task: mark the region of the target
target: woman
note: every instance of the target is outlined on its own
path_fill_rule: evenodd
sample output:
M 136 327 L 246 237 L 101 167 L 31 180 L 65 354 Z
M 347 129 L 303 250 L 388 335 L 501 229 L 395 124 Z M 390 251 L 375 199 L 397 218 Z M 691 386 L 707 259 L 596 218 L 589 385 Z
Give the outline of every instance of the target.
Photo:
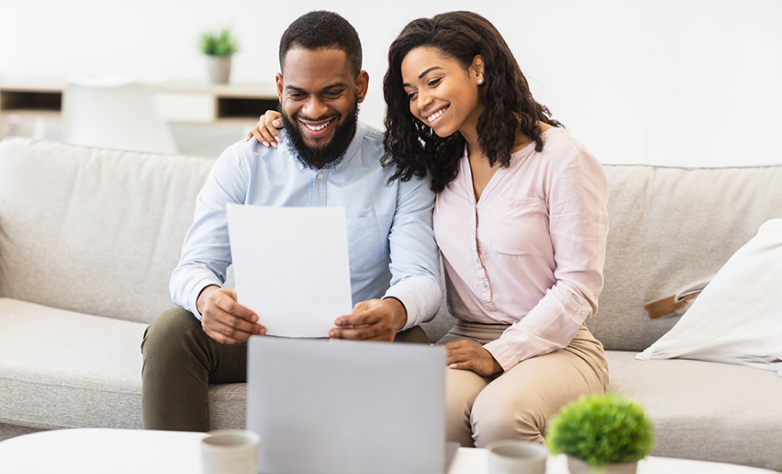
M 602 346 L 589 332 L 583 322 L 597 311 L 597 298 L 602 288 L 607 228 L 607 183 L 600 163 L 552 119 L 547 109 L 533 99 L 526 80 L 502 36 L 487 19 L 470 12 L 450 12 L 409 22 L 389 48 L 389 69 L 384 79 L 386 161 L 397 166 L 395 178 L 431 175 L 433 190 L 438 193 L 434 214 L 434 230 L 444 263 L 448 309 L 458 322 L 439 342 L 448 348 L 447 395 L 447 440 L 482 447 L 494 440 L 512 438 L 543 443 L 547 420 L 564 405 L 586 393 L 604 392 L 608 380 L 607 365 Z

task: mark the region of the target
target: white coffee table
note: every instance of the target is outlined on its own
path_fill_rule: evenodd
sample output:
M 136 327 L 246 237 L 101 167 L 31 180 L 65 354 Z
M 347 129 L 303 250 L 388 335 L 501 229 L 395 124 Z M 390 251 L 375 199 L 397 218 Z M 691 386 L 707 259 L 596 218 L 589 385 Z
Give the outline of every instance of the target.
M 7 474 L 70 473 L 90 474 L 94 473 L 139 474 L 197 474 L 201 472 L 199 441 L 205 435 L 201 433 L 107 429 L 72 429 L 41 432 L 17 437 L 0 442 L 0 473 Z M 639 464 L 638 474 L 758 474 L 775 472 L 762 469 L 718 463 L 655 457 L 649 457 Z M 487 472 L 487 452 L 481 449 L 459 448 L 448 474 L 479 474 Z M 551 456 L 548 463 L 546 474 L 567 474 L 566 459 L 562 456 Z

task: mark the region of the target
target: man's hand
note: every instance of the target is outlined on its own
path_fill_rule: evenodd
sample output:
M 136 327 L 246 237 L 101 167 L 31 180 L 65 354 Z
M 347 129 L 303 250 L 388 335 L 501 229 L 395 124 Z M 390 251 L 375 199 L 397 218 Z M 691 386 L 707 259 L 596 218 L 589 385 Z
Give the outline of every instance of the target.
M 393 341 L 396 333 L 406 325 L 407 317 L 405 309 L 399 300 L 392 298 L 374 299 L 358 303 L 355 307 L 351 315 L 339 317 L 334 321 L 337 327 L 329 331 L 329 337 L 335 339 L 371 340 L 382 341 Z
M 448 351 L 447 364 L 451 369 L 471 370 L 480 375 L 486 377 L 491 376 L 503 370 L 499 363 L 493 357 L 490 352 L 477 343 L 464 340 L 450 343 L 445 345 Z
M 267 148 L 270 146 L 277 148 L 281 138 L 277 129 L 282 128 L 283 126 L 280 113 L 274 110 L 269 110 L 259 118 L 259 122 L 253 130 L 247 134 L 246 141 L 248 141 L 252 138 L 255 137 L 257 141 Z
M 235 290 L 211 285 L 203 289 L 197 300 L 197 307 L 202 316 L 202 327 L 206 334 L 218 342 L 224 344 L 236 344 L 247 341 L 251 335 L 262 335 L 266 334 L 266 328 L 258 324 L 258 316 L 252 311 L 238 303 Z

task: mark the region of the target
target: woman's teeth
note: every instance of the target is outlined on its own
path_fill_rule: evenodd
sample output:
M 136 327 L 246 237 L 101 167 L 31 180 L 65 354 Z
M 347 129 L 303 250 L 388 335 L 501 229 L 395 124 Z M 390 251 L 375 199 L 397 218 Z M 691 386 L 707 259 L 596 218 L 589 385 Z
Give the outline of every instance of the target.
M 444 113 L 446 109 L 440 109 L 440 110 L 431 115 L 427 117 L 427 121 L 430 123 L 438 118 Z

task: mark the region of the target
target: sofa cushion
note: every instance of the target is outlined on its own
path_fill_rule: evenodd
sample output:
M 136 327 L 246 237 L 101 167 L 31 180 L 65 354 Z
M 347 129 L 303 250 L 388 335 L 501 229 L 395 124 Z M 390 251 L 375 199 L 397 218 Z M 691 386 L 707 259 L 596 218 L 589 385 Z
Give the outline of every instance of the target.
M 782 292 L 778 290 L 782 278 L 782 219 L 772 219 L 762 225 L 755 236 L 732 256 L 672 329 L 637 357 L 641 359 L 657 359 L 682 358 L 703 360 L 748 366 L 766 370 L 774 370 L 782 377 Z
M 606 165 L 605 169 L 609 184 L 609 228 L 604 288 L 600 296 L 598 313 L 587 321 L 588 327 L 607 349 L 642 351 L 671 329 L 680 317 L 672 316 L 650 319 L 644 309 L 645 304 L 672 295 L 691 284 L 714 276 L 730 257 L 755 234 L 763 222 L 782 215 L 782 165 L 738 168 L 695 169 L 618 165 Z
M 46 427 L 94 427 L 141 428 L 140 377 L 142 359 L 139 345 L 147 324 L 86 315 L 7 298 L 0 298 L 0 403 L 0 421 Z
M 82 314 L 0 297 L 0 414 L 0 422 L 44 428 L 79 427 L 142 428 L 141 401 L 141 379 L 142 357 L 140 347 L 146 324 Z M 211 423 L 214 430 L 245 428 L 246 398 L 245 384 L 210 384 Z
M 78 312 L 147 323 L 172 304 L 167 285 L 172 271 L 178 262 L 185 233 L 192 222 L 195 199 L 213 164 L 214 160 L 98 149 L 13 137 L 0 142 L 0 297 L 7 297 Z
M 679 359 L 642 361 L 636 360 L 633 352 L 608 351 L 609 373 L 609 391 L 621 393 L 641 403 L 655 425 L 656 445 L 651 454 L 659 456 L 717 461 L 782 470 L 782 456 L 779 451 L 778 431 L 782 423 L 782 383 L 774 372 L 718 363 Z

